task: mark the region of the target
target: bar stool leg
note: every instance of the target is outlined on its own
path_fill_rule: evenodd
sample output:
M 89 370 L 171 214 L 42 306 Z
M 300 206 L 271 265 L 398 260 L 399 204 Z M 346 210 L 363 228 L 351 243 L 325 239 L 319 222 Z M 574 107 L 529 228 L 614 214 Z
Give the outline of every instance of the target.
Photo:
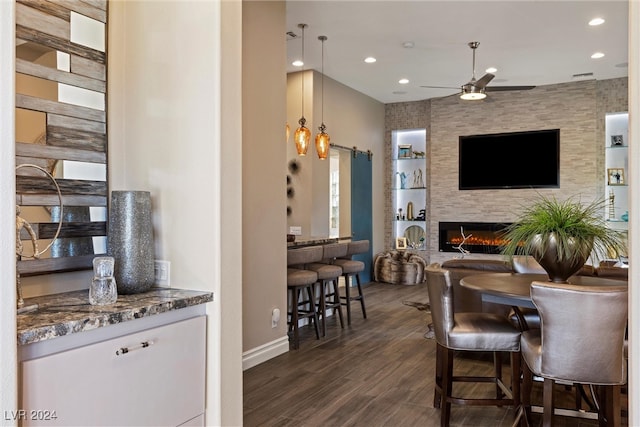
M 289 290 L 291 294 L 291 312 L 289 328 L 290 334 L 292 331 L 292 336 L 290 339 L 290 341 L 292 337 L 292 343 L 294 349 L 299 349 L 299 335 L 298 324 L 299 318 L 298 307 L 298 303 L 300 292 L 300 287 L 290 287 Z
M 337 310 L 339 317 L 341 328 L 344 328 L 344 322 L 343 313 L 341 307 L 339 292 L 339 284 L 338 277 L 328 283 L 329 286 L 333 286 L 333 291 L 329 290 L 331 291 L 326 295 L 333 296 L 333 298 L 330 302 L 331 306 L 333 309 L 333 315 L 335 316 Z
M 363 316 L 363 318 L 367 319 L 366 312 L 364 298 L 364 296 L 362 290 L 360 278 L 359 274 L 355 274 L 357 285 L 359 295 L 358 298 L 360 300 Z
M 322 336 L 325 337 L 326 335 L 326 292 L 325 287 L 327 284 L 327 280 L 321 280 L 320 283 L 320 294 L 318 304 L 319 309 L 318 310 L 318 316 L 321 317 L 322 323 Z
M 347 324 L 351 326 L 351 305 L 350 284 L 350 275 L 344 275 L 345 281 L 345 297 L 340 297 L 345 300 L 345 304 L 344 302 L 343 305 L 346 305 L 347 313 Z

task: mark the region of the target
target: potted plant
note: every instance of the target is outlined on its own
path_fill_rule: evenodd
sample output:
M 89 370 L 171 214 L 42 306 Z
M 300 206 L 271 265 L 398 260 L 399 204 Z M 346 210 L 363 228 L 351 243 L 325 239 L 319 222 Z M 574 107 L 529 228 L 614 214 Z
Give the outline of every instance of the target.
M 575 198 L 560 201 L 553 197 L 539 196 L 531 206 L 525 207 L 515 222 L 506 227 L 501 235 L 505 242 L 501 248 L 501 253 L 511 258 L 514 255 L 531 255 L 546 270 L 552 282 L 564 282 L 581 268 L 590 256 L 594 256 L 594 261 L 626 254 L 626 239 L 624 233 L 608 228 L 604 217 L 604 201 L 596 201 L 586 204 Z

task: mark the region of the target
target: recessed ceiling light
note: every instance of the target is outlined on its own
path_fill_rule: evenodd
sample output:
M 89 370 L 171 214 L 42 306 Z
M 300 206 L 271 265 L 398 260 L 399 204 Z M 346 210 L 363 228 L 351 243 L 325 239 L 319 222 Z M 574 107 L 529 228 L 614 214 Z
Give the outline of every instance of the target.
M 408 93 L 405 91 L 393 91 L 392 93 L 396 95 L 400 95 Z
M 589 21 L 588 25 L 593 26 L 597 26 L 602 24 L 606 21 L 603 18 L 597 17 Z
M 497 70 L 498 69 L 494 67 L 490 67 L 486 69 L 485 72 L 490 73 L 495 73 Z
M 364 62 L 367 63 L 374 63 L 376 62 L 376 58 L 372 57 L 368 57 L 364 59 Z
M 601 52 L 597 52 L 591 55 L 592 60 L 593 59 L 597 59 L 601 58 L 605 56 L 605 54 Z
M 292 62 L 292 65 L 297 67 L 301 67 L 305 64 L 300 60 L 294 60 L 296 61 Z
M 616 64 L 615 67 L 622 68 L 627 68 L 628 66 L 628 62 L 621 62 L 623 63 Z
M 403 79 L 400 79 L 398 83 L 403 84 L 408 84 L 409 82 L 409 80 L 405 78 L 401 78 Z
M 414 42 L 412 41 L 407 41 L 402 44 L 402 46 L 405 48 L 413 48 L 414 46 Z

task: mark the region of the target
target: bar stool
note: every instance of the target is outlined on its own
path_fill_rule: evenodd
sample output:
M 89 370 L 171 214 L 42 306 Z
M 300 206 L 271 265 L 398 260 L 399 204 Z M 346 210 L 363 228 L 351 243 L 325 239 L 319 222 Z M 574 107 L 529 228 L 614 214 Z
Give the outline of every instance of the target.
M 323 258 L 321 263 L 314 263 L 308 264 L 306 268 L 317 273 L 320 292 L 318 307 L 318 312 L 322 322 L 322 336 L 326 336 L 326 313 L 328 309 L 332 309 L 334 316 L 337 310 L 339 316 L 341 328 L 344 328 L 344 322 L 338 285 L 338 280 L 343 272 L 341 267 L 333 264 L 336 258 L 346 256 L 348 249 L 348 243 L 332 243 L 323 245 Z
M 362 240 L 358 241 L 348 242 L 347 253 L 345 257 L 335 259 L 334 264 L 342 267 L 342 274 L 345 279 L 345 296 L 340 298 L 345 302 L 341 303 L 347 307 L 347 324 L 351 325 L 351 301 L 360 301 L 363 316 L 366 320 L 366 313 L 364 297 L 362 291 L 359 273 L 364 271 L 365 265 L 362 261 L 353 260 L 352 256 L 356 254 L 368 252 L 369 248 L 369 240 Z M 355 277 L 357 285 L 358 295 L 351 295 L 350 288 L 350 277 Z
M 314 290 L 315 284 L 318 280 L 318 274 L 314 271 L 303 269 L 307 264 L 321 260 L 323 252 L 322 246 L 312 246 L 308 247 L 287 250 L 287 285 L 288 307 L 287 313 L 289 326 L 290 340 L 294 349 L 299 349 L 299 320 L 306 318 L 314 324 L 316 339 L 320 338 L 319 333 L 315 294 Z M 306 290 L 306 297 L 304 294 Z

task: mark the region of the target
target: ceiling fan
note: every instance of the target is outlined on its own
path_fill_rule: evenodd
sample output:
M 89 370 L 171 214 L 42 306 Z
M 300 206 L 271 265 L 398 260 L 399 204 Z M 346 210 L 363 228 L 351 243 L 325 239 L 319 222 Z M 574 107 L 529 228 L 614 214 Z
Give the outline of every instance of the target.
M 528 90 L 533 88 L 536 86 L 495 86 L 487 87 L 488 83 L 496 76 L 491 73 L 487 73 L 479 79 L 476 79 L 475 74 L 475 58 L 476 50 L 480 43 L 477 41 L 468 42 L 468 46 L 472 49 L 473 54 L 472 71 L 472 77 L 470 81 L 459 87 L 427 86 L 420 86 L 426 88 L 456 89 L 461 88 L 460 98 L 464 100 L 480 100 L 486 98 L 486 91 L 500 91 L 523 90 Z

